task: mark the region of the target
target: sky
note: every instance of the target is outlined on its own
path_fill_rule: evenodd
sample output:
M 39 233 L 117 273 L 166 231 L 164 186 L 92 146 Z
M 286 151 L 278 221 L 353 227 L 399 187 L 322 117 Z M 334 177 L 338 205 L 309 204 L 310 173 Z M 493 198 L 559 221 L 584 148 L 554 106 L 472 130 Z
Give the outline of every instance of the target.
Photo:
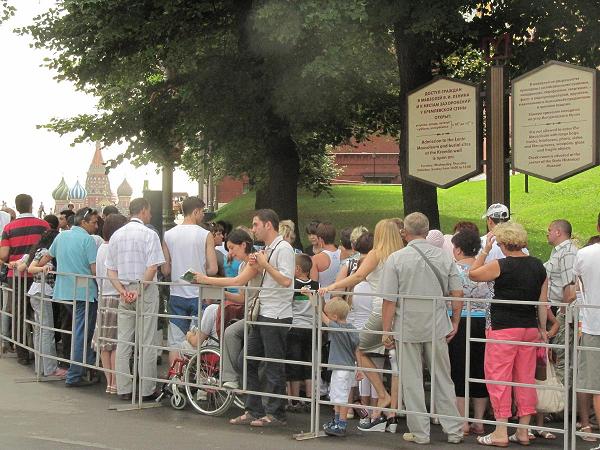
M 35 212 L 42 201 L 48 212 L 54 205 L 51 194 L 63 175 L 70 188 L 78 179 L 83 185 L 95 148 L 93 141 L 70 147 L 75 135 L 60 136 L 47 130 L 37 129 L 36 125 L 47 123 L 52 117 L 65 118 L 82 113 L 95 113 L 95 98 L 77 91 L 71 83 L 54 81 L 54 73 L 45 67 L 40 67 L 48 52 L 30 48 L 31 39 L 27 36 L 19 36 L 12 31 L 16 28 L 30 24 L 35 16 L 55 5 L 55 0 L 23 0 L 13 3 L 17 8 L 16 15 L 0 26 L 0 56 L 2 63 L 0 74 L 0 86 L 4 87 L 0 105 L 0 201 L 5 201 L 9 206 L 13 206 L 15 196 L 20 193 L 27 193 L 33 196 Z M 125 177 L 134 190 L 133 197 L 140 196 L 144 179 L 148 179 L 150 189 L 161 190 L 161 175 L 156 173 L 156 166 L 135 168 L 126 162 L 108 173 L 113 193 Z M 174 173 L 174 191 L 196 194 L 199 185 L 180 170 Z M 103 150 L 104 161 L 113 158 L 121 152 L 118 146 L 112 146 Z

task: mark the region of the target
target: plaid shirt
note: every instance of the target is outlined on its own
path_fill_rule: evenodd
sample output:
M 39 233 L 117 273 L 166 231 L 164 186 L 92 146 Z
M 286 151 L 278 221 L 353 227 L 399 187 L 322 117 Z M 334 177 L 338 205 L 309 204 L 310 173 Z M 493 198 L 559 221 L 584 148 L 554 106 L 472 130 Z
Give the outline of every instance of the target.
M 565 240 L 554 248 L 549 259 L 544 265 L 546 269 L 548 280 L 548 298 L 550 302 L 560 303 L 564 302 L 563 297 L 563 288 L 573 282 L 573 267 L 577 252 L 577 248 L 571 240 Z
M 155 265 L 158 266 L 164 264 L 165 260 L 158 234 L 154 231 L 144 225 L 141 220 L 134 218 L 127 224 L 116 231 L 111 238 L 108 245 L 107 256 L 105 264 L 107 269 L 117 271 L 119 279 L 125 282 L 131 282 L 143 279 L 144 274 L 147 268 Z
M 41 283 L 45 278 L 45 282 L 51 287 L 54 287 L 55 281 L 55 275 L 51 273 L 47 273 L 45 277 L 41 274 L 43 273 L 39 273 L 34 275 L 34 282 Z M 34 256 L 34 260 L 37 264 L 42 258 L 42 257 L 48 254 L 49 250 L 45 248 L 41 248 L 36 251 Z M 54 271 L 55 269 L 54 263 L 55 263 L 54 258 L 45 265 L 48 266 L 50 271 Z

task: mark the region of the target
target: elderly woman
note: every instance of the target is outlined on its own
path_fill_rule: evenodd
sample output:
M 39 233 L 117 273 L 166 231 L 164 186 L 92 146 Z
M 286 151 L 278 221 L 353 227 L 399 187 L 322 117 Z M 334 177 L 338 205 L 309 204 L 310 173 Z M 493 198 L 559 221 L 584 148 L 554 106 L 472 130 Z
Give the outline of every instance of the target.
M 547 282 L 545 269 L 541 261 L 523 252 L 527 244 L 527 233 L 521 225 L 513 222 L 505 222 L 497 225 L 488 237 L 484 250 L 480 252 L 471 267 L 469 274 L 470 279 L 477 282 L 494 281 L 494 299 L 511 300 L 510 304 L 493 303 L 491 307 L 491 327 L 488 331 L 488 339 L 511 341 L 532 342 L 547 341 L 546 327 L 547 307 Z M 486 346 L 484 367 L 487 380 L 530 384 L 535 385 L 536 347 L 488 342 Z M 497 421 L 506 423 L 511 415 L 513 387 L 497 384 L 488 384 L 487 387 L 494 412 Z M 527 428 L 518 428 L 516 432 L 508 437 L 507 425 L 497 425 L 493 433 L 477 438 L 481 445 L 505 447 L 511 442 L 529 445 L 529 438 Z M 534 388 L 514 387 L 514 393 L 519 424 L 528 425 L 532 415 L 536 413 L 537 394 Z M 506 257 L 483 264 L 495 240 Z M 539 305 L 520 305 L 519 301 L 539 302 Z
M 479 301 L 464 302 L 457 334 L 448 344 L 451 367 L 451 377 L 454 383 L 458 409 L 460 414 L 464 416 L 465 406 L 465 392 L 466 342 L 467 316 L 470 315 L 471 321 L 470 338 L 485 338 L 486 310 L 486 303 Z M 463 287 L 463 298 L 480 299 L 490 299 L 492 294 L 486 282 L 475 282 L 469 279 L 469 272 L 474 261 L 481 248 L 481 242 L 478 232 L 468 229 L 462 229 L 452 236 L 453 256 L 455 260 Z M 484 383 L 469 383 L 469 397 L 473 399 L 474 419 L 483 419 L 487 404 L 488 393 Z M 485 343 L 473 342 L 470 345 L 470 358 L 469 371 L 470 377 L 484 379 L 484 361 Z M 464 434 L 484 434 L 484 428 L 482 423 L 474 423 L 470 426 L 466 422 L 463 429 Z

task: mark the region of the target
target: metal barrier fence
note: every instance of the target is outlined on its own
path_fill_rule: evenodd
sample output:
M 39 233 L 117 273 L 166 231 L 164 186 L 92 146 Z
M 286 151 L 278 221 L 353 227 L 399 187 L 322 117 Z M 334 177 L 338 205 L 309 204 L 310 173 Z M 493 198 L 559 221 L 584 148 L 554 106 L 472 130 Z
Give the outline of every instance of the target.
M 314 294 L 312 309 L 312 326 L 294 325 L 294 328 L 311 330 L 311 362 L 249 354 L 246 344 L 253 327 L 293 328 L 290 324 L 243 320 L 241 386 L 238 390 L 225 387 L 221 377 L 201 376 L 201 367 L 208 348 L 217 355 L 224 355 L 225 313 L 221 312 L 221 319 L 218 327 L 220 339 L 213 338 L 213 344 L 185 351 L 181 348 L 149 342 L 143 331 L 147 323 L 154 324 L 159 318 L 191 320 L 201 324 L 204 316 L 202 307 L 203 299 L 210 298 L 221 305 L 225 305 L 226 289 L 235 288 L 247 294 L 266 289 L 289 294 L 290 289 L 232 286 L 217 288 L 198 285 L 198 314 L 194 316 L 167 314 L 158 309 L 158 297 L 151 290 L 156 290 L 158 286 L 172 286 L 179 283 L 155 282 L 128 282 L 129 289 L 135 288 L 139 294 L 135 309 L 129 310 L 120 302 L 118 309 L 100 305 L 101 310 L 113 312 L 122 317 L 134 315 L 134 340 L 102 338 L 118 346 L 127 346 L 132 349 L 133 365 L 131 372 L 101 367 L 97 351 L 93 363 L 88 358 L 92 350 L 86 341 L 95 325 L 89 322 L 95 308 L 91 302 L 54 300 L 46 295 L 43 275 L 41 293 L 30 297 L 40 302 L 40 312 L 35 320 L 27 317 L 27 296 L 24 287 L 28 284 L 26 278 L 16 272 L 8 286 L 2 286 L 3 305 L 10 304 L 10 312 L 2 308 L 0 318 L 12 321 L 12 331 L 8 336 L 3 326 L 0 341 L 11 343 L 33 353 L 36 363 L 36 381 L 55 380 L 41 375 L 43 359 L 50 359 L 131 379 L 133 394 L 130 406 L 117 406 L 110 408 L 120 410 L 139 409 L 158 406 L 156 402 L 144 402 L 141 386 L 147 383 L 158 383 L 184 389 L 188 396 L 221 395 L 226 406 L 235 403 L 235 395 L 251 395 L 310 403 L 310 429 L 294 436 L 298 440 L 321 436 L 321 408 L 335 403 L 320 399 L 322 369 L 356 370 L 357 367 L 342 366 L 322 362 L 323 333 L 363 333 L 364 330 L 332 328 L 323 325 L 320 316 L 325 301 L 323 297 Z M 445 336 L 437 336 L 433 325 L 430 342 L 432 358 L 427 362 L 431 379 L 428 412 L 404 409 L 402 391 L 403 327 L 398 332 L 368 331 L 374 335 L 393 334 L 396 344 L 396 364 L 389 369 L 359 367 L 360 371 L 398 377 L 397 408 L 360 405 L 364 409 L 436 419 L 452 419 L 465 422 L 547 431 L 564 435 L 563 448 L 575 448 L 577 436 L 592 436 L 600 438 L 600 434 L 576 431 L 577 393 L 600 395 L 600 391 L 581 389 L 577 387 L 578 355 L 579 351 L 600 351 L 600 348 L 581 346 L 571 332 L 569 323 L 577 323 L 580 309 L 600 307 L 560 304 L 566 309 L 565 345 L 536 342 L 510 341 L 471 337 L 472 320 L 471 303 L 476 302 L 538 306 L 539 302 L 529 302 L 462 298 L 466 305 L 465 374 L 465 411 L 463 416 L 439 414 L 435 409 L 437 391 L 435 350 Z M 562 387 L 480 379 L 470 376 L 471 343 L 492 343 L 517 346 L 527 346 L 565 350 L 565 381 Z M 515 387 L 561 391 L 565 407 L 563 428 L 499 422 L 471 417 L 469 383 L 496 384 Z M 311 367 L 311 390 L 305 397 L 250 390 L 247 377 L 249 361 L 271 364 L 293 364 Z M 182 360 L 187 366 L 185 376 L 165 378 L 144 373 L 145 358 L 152 357 L 153 352 L 166 351 L 184 352 L 187 359 Z M 362 294 L 397 300 L 399 317 L 405 317 L 406 302 L 426 302 L 431 304 L 431 323 L 435 324 L 445 305 L 457 298 L 393 295 L 381 293 Z M 71 335 L 71 359 L 42 352 L 43 331 Z M 73 319 L 71 330 L 62 329 L 44 319 L 44 303 L 58 303 L 71 307 Z M 87 300 L 90 296 L 88 279 L 95 279 L 100 288 L 98 298 L 102 297 L 102 278 L 73 274 L 59 274 L 74 276 L 76 280 L 85 280 Z M 80 361 L 73 360 L 78 334 L 86 337 Z M 218 372 L 214 360 L 211 367 L 216 374 L 223 374 L 223 357 L 218 357 Z M 32 342 L 29 336 L 28 326 L 37 329 L 37 342 Z M 573 353 L 573 370 L 569 370 L 571 350 Z M 332 292 L 331 295 L 353 295 L 347 292 Z M 248 303 L 244 304 L 244 317 L 248 317 Z M 340 406 L 357 407 L 353 403 L 334 404 Z M 138 306 L 151 303 L 145 311 Z M 574 413 L 570 415 L 570 398 Z M 573 386 L 568 385 L 572 374 Z

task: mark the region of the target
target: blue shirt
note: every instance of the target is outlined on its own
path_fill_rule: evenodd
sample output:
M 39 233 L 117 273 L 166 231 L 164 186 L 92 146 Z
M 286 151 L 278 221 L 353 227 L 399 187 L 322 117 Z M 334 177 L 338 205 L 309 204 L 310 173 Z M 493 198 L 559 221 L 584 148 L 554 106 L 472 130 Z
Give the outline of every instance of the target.
M 93 238 L 82 227 L 74 226 L 71 230 L 61 233 L 56 237 L 49 250 L 49 254 L 57 260 L 57 272 L 87 275 L 92 275 L 90 265 L 96 262 L 97 247 Z M 94 301 L 97 297 L 97 287 L 95 281 L 90 278 L 77 278 L 72 275 L 57 275 L 53 295 L 54 300 L 86 300 L 86 292 L 88 301 Z
M 240 261 L 234 259 L 229 262 L 226 256 L 224 262 L 224 269 L 225 277 L 232 278 L 236 277 L 239 273 Z M 239 292 L 239 289 L 233 288 L 228 288 L 227 290 L 228 292 L 237 293 Z

